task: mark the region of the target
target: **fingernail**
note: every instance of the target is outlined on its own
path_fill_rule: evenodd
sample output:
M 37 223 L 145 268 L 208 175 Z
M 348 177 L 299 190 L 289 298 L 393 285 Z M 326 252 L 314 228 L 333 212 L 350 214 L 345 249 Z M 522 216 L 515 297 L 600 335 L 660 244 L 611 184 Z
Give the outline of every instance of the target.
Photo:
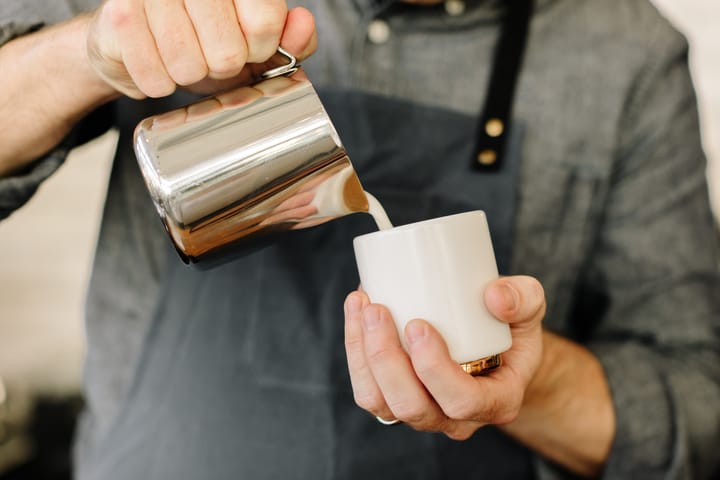
M 411 345 L 423 339 L 426 334 L 425 326 L 418 322 L 410 322 L 406 327 L 405 331 L 407 343 Z
M 362 301 L 358 294 L 353 294 L 348 297 L 347 302 L 347 308 L 349 314 L 356 314 L 360 312 L 362 305 Z
M 366 308 L 363 313 L 363 323 L 367 332 L 375 329 L 379 327 L 380 321 L 380 317 L 377 308 Z
M 518 295 L 516 291 L 511 287 L 505 284 L 503 284 L 498 287 L 509 310 L 513 310 L 517 307 L 518 303 Z

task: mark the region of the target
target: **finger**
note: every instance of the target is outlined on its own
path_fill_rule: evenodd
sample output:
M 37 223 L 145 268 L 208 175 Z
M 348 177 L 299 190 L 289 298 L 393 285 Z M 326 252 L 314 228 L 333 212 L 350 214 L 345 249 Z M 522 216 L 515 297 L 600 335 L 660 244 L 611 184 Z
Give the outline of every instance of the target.
M 186 122 L 187 114 L 187 108 L 179 108 L 153 117 L 152 126 L 152 130 L 158 132 L 165 131 L 181 125 Z
M 145 7 L 148 24 L 167 72 L 176 84 L 185 86 L 193 84 L 205 78 L 209 73 L 193 25 L 181 0 L 155 0 L 146 2 Z
M 362 311 L 370 302 L 365 292 L 356 291 L 349 294 L 345 301 L 345 346 L 348 365 L 355 402 L 358 406 L 371 413 L 386 419 L 392 419 L 392 413 L 386 404 L 383 396 L 373 376 L 365 359 L 365 354 L 363 338 Z
M 190 105 L 186 108 L 187 113 L 186 120 L 188 122 L 196 121 L 196 120 L 207 117 L 222 109 L 222 104 L 215 98 L 211 97 L 202 101 L 197 102 Z
M 280 45 L 295 57 L 298 62 L 301 62 L 314 52 L 317 47 L 317 39 L 314 18 L 310 12 L 304 8 L 300 7 L 296 7 L 289 11 L 285 27 L 281 40 Z M 251 64 L 247 72 L 251 74 L 251 78 L 257 78 L 267 70 L 278 66 L 279 55 L 274 55 L 269 61 L 259 64 Z M 307 79 L 307 77 L 302 69 L 293 74 L 295 80 Z M 280 62 L 286 62 L 283 58 Z
M 230 0 L 185 0 L 185 6 L 194 27 L 211 78 L 218 79 L 230 78 L 239 74 L 243 67 L 247 58 L 248 48 L 239 23 L 234 5 Z
M 142 2 L 107 2 L 99 13 L 102 18 L 97 28 L 102 29 L 106 28 L 116 30 L 118 37 L 123 39 L 119 61 L 109 60 L 117 65 L 111 77 L 116 83 L 118 79 L 125 77 L 122 70 L 126 71 L 133 83 L 118 85 L 122 92 L 135 98 L 141 98 L 141 95 L 134 94 L 136 89 L 150 97 L 161 97 L 171 94 L 175 89 L 175 83 L 170 77 L 166 70 L 158 52 L 144 13 Z M 104 26 L 106 17 L 109 27 Z
M 409 358 L 402 346 L 398 337 L 396 327 L 387 309 L 383 306 L 370 304 L 363 311 L 363 338 L 366 360 L 373 377 L 381 391 L 387 405 L 393 413 L 393 416 L 419 430 L 445 430 L 448 420 L 417 378 Z
M 484 296 L 486 305 L 491 313 L 501 320 L 511 323 L 520 323 L 525 322 L 539 324 L 544 315 L 546 307 L 545 295 L 541 284 L 534 277 L 524 276 L 511 276 L 498 279 L 486 288 Z
M 301 7 L 297 7 L 290 10 L 288 13 L 284 30 L 280 41 L 280 45 L 295 56 L 298 61 L 302 61 L 312 54 L 317 48 L 317 34 L 313 15 L 306 9 Z
M 478 427 L 484 424 L 506 423 L 516 416 L 521 403 L 523 390 L 518 381 L 506 370 L 495 371 L 487 377 L 474 377 L 467 374 L 450 356 L 446 345 L 440 335 L 429 323 L 422 320 L 414 320 L 406 326 L 405 333 L 413 367 L 417 375 L 448 418 L 474 422 Z
M 287 7 L 284 0 L 266 0 L 262 1 L 252 0 L 235 0 L 236 12 L 247 46 L 247 62 L 254 63 L 263 62 L 272 56 L 278 48 L 285 24 L 287 15 Z
M 235 108 L 252 103 L 262 96 L 262 93 L 257 89 L 249 87 L 245 87 L 241 88 L 237 88 L 217 94 L 216 97 L 220 102 L 224 108 Z

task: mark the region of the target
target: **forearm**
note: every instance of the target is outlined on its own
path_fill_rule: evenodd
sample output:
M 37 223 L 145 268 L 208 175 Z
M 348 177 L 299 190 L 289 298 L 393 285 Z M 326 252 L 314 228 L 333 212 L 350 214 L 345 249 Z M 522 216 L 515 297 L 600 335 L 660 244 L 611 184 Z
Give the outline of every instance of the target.
M 507 433 L 548 459 L 570 470 L 585 476 L 595 476 L 599 475 L 608 456 L 615 432 L 615 417 L 613 404 L 604 371 L 595 356 L 582 346 L 548 332 L 543 332 L 543 358 L 537 374 L 527 389 L 523 405 L 517 418 L 512 422 L 501 427 Z
M 96 107 L 116 97 L 117 93 L 96 75 L 87 59 L 86 39 L 89 15 L 84 15 L 72 20 L 13 40 L 0 48 L 0 71 L 7 73 L 0 77 L 0 133 L 0 178 L 19 169 L 50 150 L 62 140 L 76 122 Z

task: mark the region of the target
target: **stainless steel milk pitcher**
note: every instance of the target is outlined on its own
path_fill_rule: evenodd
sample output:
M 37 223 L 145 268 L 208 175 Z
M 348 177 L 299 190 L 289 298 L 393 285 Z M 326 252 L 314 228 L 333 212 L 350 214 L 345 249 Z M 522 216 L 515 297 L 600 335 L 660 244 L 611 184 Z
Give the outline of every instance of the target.
M 143 119 L 135 129 L 134 146 L 139 165 L 153 201 L 170 237 L 182 259 L 188 264 L 208 259 L 221 260 L 244 250 L 270 234 L 313 226 L 350 213 L 368 211 L 368 200 L 337 133 L 312 85 L 303 75 L 289 76 L 297 70 L 294 57 L 280 49 L 290 63 L 267 71 L 260 82 L 248 87 L 237 88 L 173 111 Z

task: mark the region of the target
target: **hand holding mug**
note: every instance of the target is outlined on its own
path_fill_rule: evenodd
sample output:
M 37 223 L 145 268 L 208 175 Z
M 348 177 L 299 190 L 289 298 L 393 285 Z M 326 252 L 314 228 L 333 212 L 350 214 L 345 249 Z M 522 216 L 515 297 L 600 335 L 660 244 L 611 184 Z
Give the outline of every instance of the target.
M 502 277 L 488 285 L 483 296 L 488 311 L 500 320 L 509 324 L 512 337 L 512 347 L 502 354 L 503 366 L 483 376 L 471 377 L 452 359 L 440 334 L 425 320 L 417 319 L 408 323 L 403 331 L 407 350 L 403 348 L 393 319 L 385 306 L 370 303 L 368 296 L 362 291 L 352 292 L 345 301 L 345 345 L 355 401 L 362 408 L 384 420 L 398 419 L 418 430 L 442 432 L 454 439 L 467 439 L 479 428 L 487 424 L 500 424 L 513 421 L 521 407 L 524 393 L 540 364 L 542 353 L 542 321 L 545 311 L 544 291 L 538 281 L 529 276 Z

